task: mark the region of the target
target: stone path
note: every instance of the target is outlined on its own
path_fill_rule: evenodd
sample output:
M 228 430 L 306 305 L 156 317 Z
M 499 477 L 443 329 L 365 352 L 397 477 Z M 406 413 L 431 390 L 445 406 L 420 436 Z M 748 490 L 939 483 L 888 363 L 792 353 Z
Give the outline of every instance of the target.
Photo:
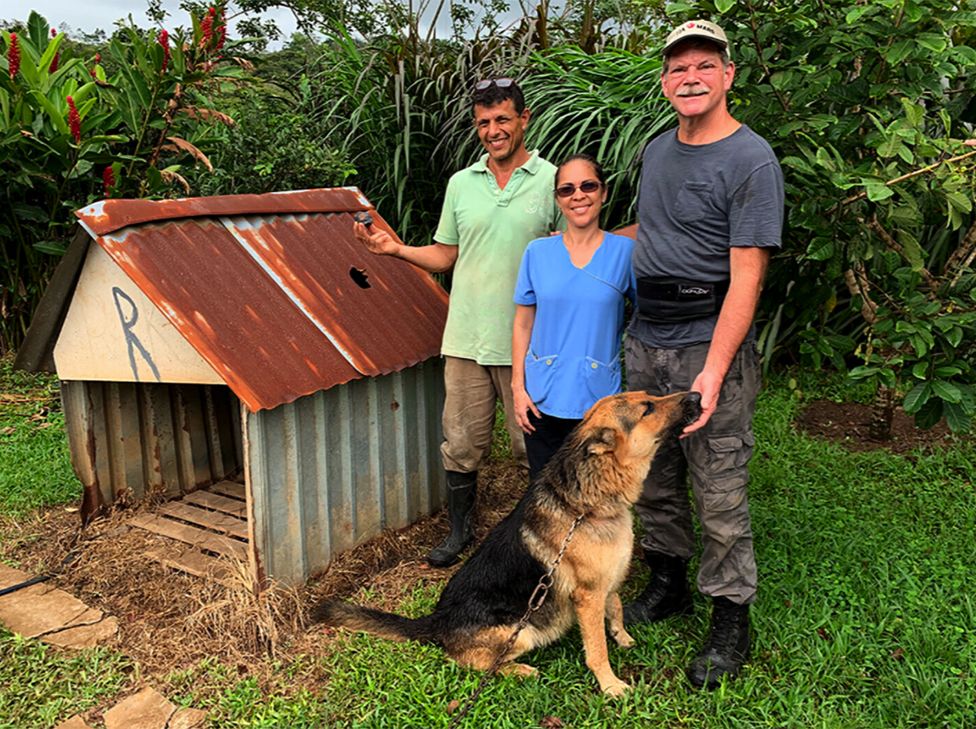
M 179 708 L 152 688 L 146 688 L 127 698 L 105 712 L 103 717 L 105 729 L 198 729 L 204 726 L 207 715 L 205 711 L 191 708 Z M 75 716 L 58 725 L 55 729 L 94 729 L 79 716 Z
M 40 583 L 0 597 L 0 623 L 13 632 L 54 645 L 67 648 L 86 648 L 102 643 L 115 636 L 118 631 L 118 620 L 88 606 L 73 596 L 47 583 Z M 205 725 L 206 711 L 189 708 L 180 708 L 151 688 L 146 688 L 120 702 L 105 712 L 103 718 L 105 729 L 197 729 Z M 0 563 L 0 590 L 30 579 L 30 575 Z M 94 729 L 79 714 L 58 725 L 55 729 Z
M 10 630 L 21 635 L 62 647 L 79 648 L 92 647 L 113 637 L 118 631 L 117 619 L 88 606 L 68 593 L 54 587 L 49 583 L 40 583 L 0 597 L 0 622 Z M 0 564 L 0 589 L 31 579 L 30 575 L 19 570 Z

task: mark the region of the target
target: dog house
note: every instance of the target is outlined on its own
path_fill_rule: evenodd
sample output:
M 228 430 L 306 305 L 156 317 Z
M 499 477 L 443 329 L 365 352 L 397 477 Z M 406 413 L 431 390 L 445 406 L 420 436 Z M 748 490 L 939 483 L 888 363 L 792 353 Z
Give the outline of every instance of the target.
M 444 504 L 446 493 L 439 456 L 443 387 L 439 345 L 447 310 L 447 294 L 429 275 L 398 259 L 370 255 L 352 235 L 353 213 L 369 210 L 376 225 L 394 233 L 357 189 L 345 188 L 160 201 L 107 199 L 77 211 L 80 226 L 39 307 L 16 364 L 22 368 L 58 372 L 73 467 L 84 488 L 82 515 L 85 520 L 108 505 L 153 497 L 165 503 L 141 524 L 180 541 L 168 561 L 191 571 L 203 571 L 214 554 L 231 554 L 247 562 L 258 586 L 268 577 L 294 584 L 327 567 L 332 556 L 388 529 L 404 526 Z

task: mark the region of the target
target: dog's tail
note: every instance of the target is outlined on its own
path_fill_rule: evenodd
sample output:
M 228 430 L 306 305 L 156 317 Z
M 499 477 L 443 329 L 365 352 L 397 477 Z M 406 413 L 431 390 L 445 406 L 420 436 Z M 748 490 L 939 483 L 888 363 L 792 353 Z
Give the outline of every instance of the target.
M 337 600 L 327 600 L 315 606 L 311 612 L 311 622 L 366 632 L 391 640 L 414 640 L 426 642 L 436 642 L 432 628 L 432 616 L 426 616 L 414 619 Z

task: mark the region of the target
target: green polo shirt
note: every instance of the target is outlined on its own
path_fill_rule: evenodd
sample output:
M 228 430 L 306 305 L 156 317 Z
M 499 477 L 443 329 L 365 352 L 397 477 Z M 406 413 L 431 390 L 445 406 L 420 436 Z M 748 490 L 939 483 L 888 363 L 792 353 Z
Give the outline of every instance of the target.
M 516 169 L 504 189 L 500 189 L 494 175 L 487 167 L 487 153 L 473 165 L 454 174 L 448 183 L 439 224 L 433 239 L 440 244 L 459 246 L 454 270 L 448 315 L 442 342 L 442 354 L 474 360 L 483 365 L 510 365 L 514 312 L 513 293 L 522 255 L 529 241 L 549 235 L 562 220 L 553 193 L 556 167 L 533 151 L 525 164 Z

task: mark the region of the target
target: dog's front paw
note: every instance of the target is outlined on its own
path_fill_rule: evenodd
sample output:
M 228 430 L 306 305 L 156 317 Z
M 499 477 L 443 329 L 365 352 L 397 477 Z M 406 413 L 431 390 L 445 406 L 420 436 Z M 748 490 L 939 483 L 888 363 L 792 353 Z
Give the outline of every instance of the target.
M 538 670 L 530 665 L 512 662 L 504 664 L 498 669 L 498 673 L 505 675 L 513 675 L 520 678 L 530 678 L 538 675 Z
M 610 635 L 618 646 L 618 647 L 626 649 L 634 646 L 635 642 L 628 632 L 622 628 L 620 630 L 613 633 Z
M 622 696 L 631 689 L 629 684 L 619 679 L 615 679 L 614 681 L 607 683 L 601 687 L 602 694 L 612 698 L 617 698 Z

